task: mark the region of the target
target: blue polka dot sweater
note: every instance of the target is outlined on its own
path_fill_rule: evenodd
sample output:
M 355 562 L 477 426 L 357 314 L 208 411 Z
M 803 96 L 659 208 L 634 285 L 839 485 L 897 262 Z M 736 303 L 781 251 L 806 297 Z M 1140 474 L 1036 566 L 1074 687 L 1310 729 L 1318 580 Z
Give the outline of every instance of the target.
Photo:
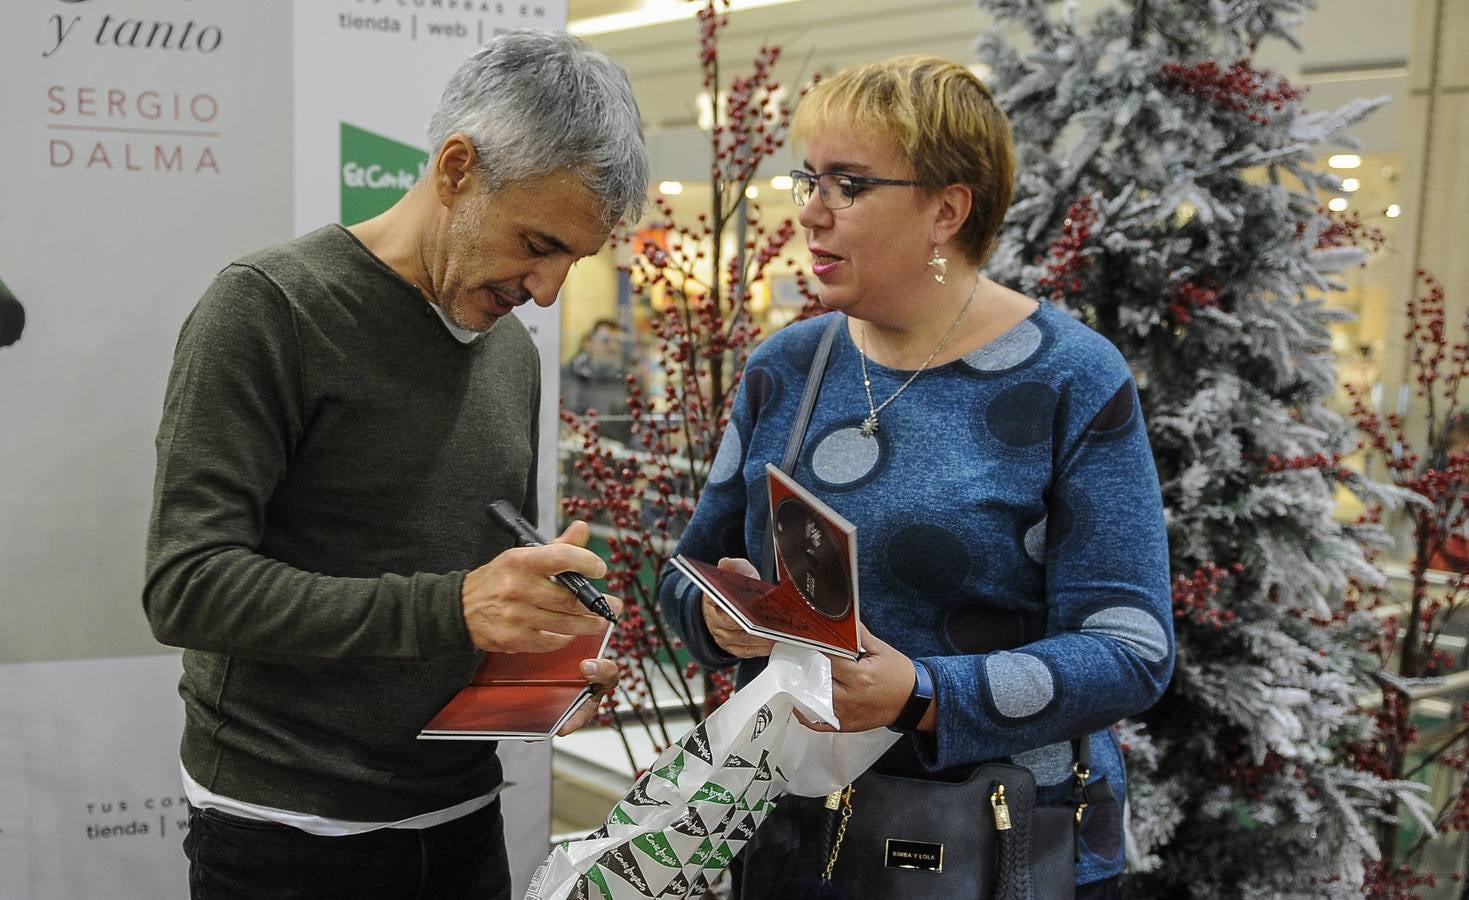
M 844 327 L 837 332 L 825 379 L 793 472 L 797 480 L 856 525 L 859 542 L 859 601 L 862 620 L 874 634 L 930 667 L 935 679 L 938 730 L 901 741 L 878 766 L 932 772 L 1008 757 L 1036 772 L 1041 802 L 1060 802 L 1070 790 L 1071 739 L 1091 734 L 1093 781 L 1106 777 L 1117 802 L 1094 804 L 1083 823 L 1079 884 L 1111 876 L 1123 869 L 1122 825 L 1125 778 L 1121 749 L 1109 725 L 1152 706 L 1169 679 L 1173 661 L 1168 555 L 1159 487 L 1129 368 L 1109 341 L 1044 302 L 1034 313 L 1005 334 L 960 359 L 922 374 L 881 413 L 881 429 L 871 438 L 858 431 L 868 412 L 857 350 Z M 764 464 L 781 460 L 826 316 L 793 324 L 769 338 L 751 356 L 704 493 L 676 551 L 693 558 L 747 557 L 760 566 L 768 512 Z M 713 643 L 702 619 L 697 587 L 670 567 L 660 583 L 660 601 L 697 661 L 713 668 L 736 662 Z M 869 363 L 873 397 L 880 404 L 912 375 Z M 746 682 L 762 662 L 743 662 L 738 680 Z

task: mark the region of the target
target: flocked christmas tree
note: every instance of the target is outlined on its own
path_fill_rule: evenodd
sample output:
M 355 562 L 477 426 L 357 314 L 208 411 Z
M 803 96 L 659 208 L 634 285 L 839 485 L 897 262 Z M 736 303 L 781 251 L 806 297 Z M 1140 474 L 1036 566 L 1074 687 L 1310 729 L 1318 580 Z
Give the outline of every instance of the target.
M 1375 878 L 1376 830 L 1393 800 L 1399 813 L 1423 808 L 1417 792 L 1351 765 L 1350 747 L 1371 731 L 1356 699 L 1372 691 L 1378 660 L 1362 651 L 1378 623 L 1340 602 L 1349 579 L 1379 579 L 1362 550 L 1383 537 L 1373 522 L 1340 522 L 1333 513 L 1339 485 L 1381 499 L 1393 490 L 1364 482 L 1338 464 L 1356 440 L 1327 405 L 1336 388 L 1328 328 L 1335 315 L 1323 300 L 1337 272 L 1362 261 L 1363 250 L 1341 242 L 1350 225 L 1320 208 L 1320 195 L 1337 187 L 1333 177 L 1310 166 L 1325 145 L 1349 143 L 1342 131 L 1377 105 L 1365 100 L 1331 113 L 1307 113 L 1300 90 L 1251 62 L 1261 41 L 1283 39 L 1308 0 L 1131 0 L 1082 21 L 1075 7 L 1036 0 L 978 0 L 1001 28 L 981 41 L 981 56 L 1015 131 L 1019 154 L 1016 199 L 989 271 L 994 278 L 1071 311 L 1114 342 L 1134 366 L 1158 467 L 1169 524 L 1178 655 L 1175 679 L 1161 704 L 1123 729 L 1130 774 L 1130 895 L 1148 897 L 1357 897 Z

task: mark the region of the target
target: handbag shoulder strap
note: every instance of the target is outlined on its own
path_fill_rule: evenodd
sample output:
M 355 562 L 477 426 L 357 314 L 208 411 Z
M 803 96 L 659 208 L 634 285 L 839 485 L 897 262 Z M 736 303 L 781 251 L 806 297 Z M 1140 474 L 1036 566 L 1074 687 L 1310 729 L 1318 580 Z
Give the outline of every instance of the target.
M 782 472 L 791 473 L 799 453 L 809 421 L 820 391 L 832 345 L 837 331 L 841 326 L 844 316 L 829 313 L 831 318 L 820 339 L 813 356 L 804 391 L 793 422 L 790 436 L 780 466 Z M 774 567 L 774 550 L 772 530 L 767 526 L 764 554 L 761 571 L 762 580 L 773 581 Z
M 791 472 L 803 441 L 805 432 L 819 393 L 835 335 L 842 322 L 843 316 L 833 316 L 831 321 L 823 332 L 814 354 L 802 398 L 793 422 L 791 434 L 780 467 L 786 473 Z

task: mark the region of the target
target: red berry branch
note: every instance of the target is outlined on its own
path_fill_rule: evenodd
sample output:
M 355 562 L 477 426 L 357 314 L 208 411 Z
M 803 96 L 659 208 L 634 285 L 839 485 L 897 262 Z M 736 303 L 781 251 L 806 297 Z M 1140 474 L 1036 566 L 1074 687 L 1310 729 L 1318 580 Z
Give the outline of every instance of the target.
M 1198 282 L 1191 280 L 1184 280 L 1172 293 L 1168 307 L 1169 312 L 1177 323 L 1181 325 L 1188 324 L 1197 310 L 1207 308 L 1216 308 L 1219 304 L 1220 285 L 1213 278 L 1203 278 Z
M 613 238 L 628 260 L 623 266 L 635 301 L 648 310 L 656 385 L 645 389 L 634 376 L 628 378 L 629 447 L 603 438 L 596 413 L 561 415 L 567 437 L 576 449 L 572 469 L 576 486 L 562 502 L 567 516 L 589 520 L 607 545 L 607 591 L 625 599 L 625 612 L 610 644 L 622 674 L 617 698 L 602 709 L 603 722 L 618 730 L 634 772 L 640 768 L 625 729 L 644 731 L 658 753 L 680 733 L 668 722 L 669 705 L 696 721 L 729 695 L 733 684 L 726 673 L 701 673 L 682 653 L 682 646 L 657 604 L 655 582 L 693 510 L 727 424 L 740 373 L 762 331 L 749 305 L 751 289 L 782 264 L 797 227 L 788 219 L 771 228 L 764 224 L 759 206 L 746 200 L 746 189 L 765 158 L 784 147 L 793 109 L 773 74 L 782 50 L 774 45 L 759 48 L 750 73 L 731 79 L 722 99 L 718 37 L 728 23 L 728 0 L 710 0 L 699 13 L 699 61 L 716 116 L 709 136 L 713 188 L 710 208 L 691 222 L 681 220 L 665 197 L 655 196 L 651 221 Z
M 1450 335 L 1443 287 L 1432 275 L 1419 271 L 1420 292 L 1407 303 L 1405 332 L 1412 389 L 1421 402 L 1422 420 L 1403 411 L 1384 412 L 1369 386 L 1346 385 L 1352 418 L 1361 437 L 1360 446 L 1369 466 L 1380 467 L 1394 485 L 1417 498 L 1401 512 L 1413 555 L 1408 561 L 1407 597 L 1394 597 L 1385 587 L 1354 584 L 1352 600 L 1362 607 L 1379 609 L 1383 632 L 1366 646 L 1396 678 L 1382 677 L 1382 703 L 1374 710 L 1372 737 L 1351 747 L 1352 763 L 1385 779 L 1413 778 L 1430 764 L 1457 773 L 1457 784 L 1437 811 L 1435 826 L 1440 830 L 1469 830 L 1469 710 L 1463 704 L 1432 737 L 1420 734 L 1415 699 L 1403 681 L 1447 675 L 1457 669 L 1456 658 L 1438 647 L 1440 638 L 1469 595 L 1469 452 L 1469 419 L 1459 401 L 1459 388 L 1469 368 L 1469 315 Z M 1369 897 L 1412 897 L 1416 887 L 1434 884 L 1437 877 L 1416 867 L 1418 855 L 1430 836 L 1424 834 L 1410 847 L 1371 870 L 1366 883 Z M 1352 218 L 1322 232 L 1326 247 L 1359 242 L 1366 231 Z M 1369 508 L 1367 515 L 1381 519 L 1380 505 Z
M 1097 218 L 1095 202 L 1091 196 L 1083 196 L 1071 204 L 1063 221 L 1061 234 L 1051 241 L 1047 255 L 1036 263 L 1045 262 L 1045 274 L 1037 281 L 1040 289 L 1047 292 L 1052 300 L 1059 301 L 1082 292 L 1084 286 L 1079 274 L 1093 263 L 1086 250 Z
M 1211 562 L 1206 562 L 1192 573 L 1175 576 L 1172 587 L 1172 604 L 1175 619 L 1188 621 L 1220 630 L 1236 619 L 1235 612 L 1217 606 L 1217 599 L 1227 580 L 1240 574 L 1243 570 L 1242 564 L 1235 562 L 1227 568 L 1222 568 Z
M 1318 209 L 1318 214 L 1327 219 L 1327 224 L 1318 235 L 1315 246 L 1317 250 L 1340 247 L 1362 247 L 1371 251 L 1381 250 L 1386 242 L 1386 237 L 1380 228 L 1364 223 L 1355 210 L 1337 212 L 1327 209 Z
M 1165 90 L 1201 98 L 1226 110 L 1243 114 L 1249 121 L 1264 125 L 1270 122 L 1270 112 L 1282 112 L 1289 103 L 1299 99 L 1305 92 L 1266 70 L 1256 70 L 1248 59 L 1241 59 L 1223 69 L 1217 61 L 1210 59 L 1195 64 L 1166 63 L 1159 70 L 1159 82 Z

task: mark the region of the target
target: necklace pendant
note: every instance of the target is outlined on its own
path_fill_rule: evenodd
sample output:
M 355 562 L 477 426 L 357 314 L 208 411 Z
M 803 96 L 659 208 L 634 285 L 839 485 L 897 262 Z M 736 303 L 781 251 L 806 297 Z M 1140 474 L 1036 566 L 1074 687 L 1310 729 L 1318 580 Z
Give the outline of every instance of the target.
M 860 428 L 860 433 L 863 437 L 870 438 L 879 431 L 880 426 L 877 417 L 871 413 L 864 421 Z

